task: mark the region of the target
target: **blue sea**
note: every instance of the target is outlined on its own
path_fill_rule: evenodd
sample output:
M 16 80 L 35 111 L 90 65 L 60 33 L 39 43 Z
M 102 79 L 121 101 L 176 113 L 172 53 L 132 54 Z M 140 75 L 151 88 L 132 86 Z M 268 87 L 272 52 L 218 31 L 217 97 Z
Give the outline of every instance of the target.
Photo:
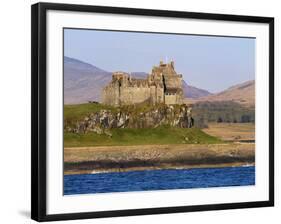
M 142 191 L 177 189 L 203 188 L 214 187 L 238 186 L 255 185 L 255 167 L 252 166 L 244 167 L 207 168 L 181 169 L 153 170 L 121 172 L 104 173 L 90 174 L 64 175 L 64 194 L 67 195 L 100 193 L 119 192 Z

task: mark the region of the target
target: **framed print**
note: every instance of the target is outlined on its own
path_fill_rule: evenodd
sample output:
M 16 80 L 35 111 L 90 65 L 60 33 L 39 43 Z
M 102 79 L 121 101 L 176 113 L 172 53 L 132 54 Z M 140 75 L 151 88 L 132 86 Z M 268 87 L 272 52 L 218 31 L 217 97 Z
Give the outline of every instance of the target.
M 274 206 L 274 18 L 143 9 L 44 3 L 32 5 L 32 220 L 43 221 L 153 214 Z

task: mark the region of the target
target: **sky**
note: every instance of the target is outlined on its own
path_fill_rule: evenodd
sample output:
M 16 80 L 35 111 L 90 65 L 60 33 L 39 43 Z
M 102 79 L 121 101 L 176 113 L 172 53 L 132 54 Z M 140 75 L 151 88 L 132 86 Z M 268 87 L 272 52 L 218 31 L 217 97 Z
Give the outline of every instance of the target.
M 143 72 L 150 73 L 153 66 L 159 64 L 161 59 L 165 62 L 174 61 L 176 73 L 182 74 L 187 84 L 207 90 L 213 93 L 220 92 L 233 85 L 246 81 L 255 79 L 255 39 L 251 38 L 227 37 L 210 36 L 167 34 L 148 33 L 136 32 L 126 32 L 76 29 L 64 29 L 64 55 L 73 58 L 89 63 L 104 70 L 111 72 L 115 71 L 134 72 Z

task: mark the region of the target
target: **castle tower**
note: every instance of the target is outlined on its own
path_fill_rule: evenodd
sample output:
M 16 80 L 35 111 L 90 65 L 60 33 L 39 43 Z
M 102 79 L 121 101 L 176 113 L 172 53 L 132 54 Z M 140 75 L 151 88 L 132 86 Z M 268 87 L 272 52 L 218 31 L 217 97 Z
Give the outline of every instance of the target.
M 164 103 L 167 104 L 181 104 L 183 101 L 182 79 L 182 75 L 176 73 L 175 68 L 174 62 L 172 61 L 169 63 L 164 64 L 161 60 L 158 66 L 154 66 L 152 70 L 152 74 L 150 74 L 154 77 L 161 77 L 163 81 L 164 89 Z

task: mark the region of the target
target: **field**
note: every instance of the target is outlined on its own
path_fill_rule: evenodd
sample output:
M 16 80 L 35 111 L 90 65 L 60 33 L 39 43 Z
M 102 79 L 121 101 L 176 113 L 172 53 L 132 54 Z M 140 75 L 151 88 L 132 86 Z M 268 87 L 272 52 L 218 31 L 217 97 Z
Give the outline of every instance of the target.
M 207 128 L 203 129 L 204 132 L 212 136 L 215 136 L 225 141 L 231 141 L 254 142 L 255 140 L 255 124 L 253 123 L 209 123 Z

